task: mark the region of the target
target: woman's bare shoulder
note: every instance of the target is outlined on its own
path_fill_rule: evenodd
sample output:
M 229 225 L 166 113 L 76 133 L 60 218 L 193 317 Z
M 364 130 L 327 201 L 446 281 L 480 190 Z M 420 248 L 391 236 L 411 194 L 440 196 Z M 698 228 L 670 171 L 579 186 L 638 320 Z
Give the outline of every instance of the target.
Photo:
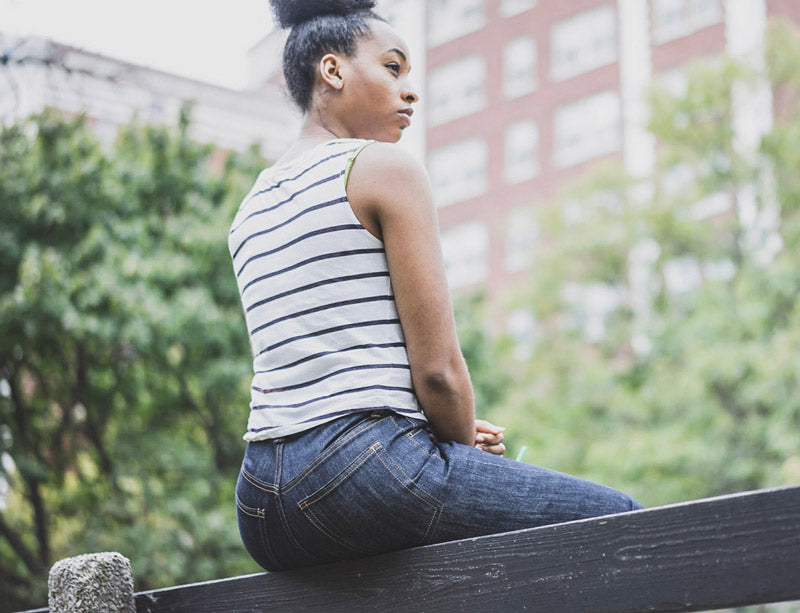
M 351 175 L 351 182 L 354 178 L 357 182 L 366 181 L 375 189 L 390 189 L 399 183 L 420 182 L 428 183 L 428 176 L 423 164 L 406 149 L 396 144 L 381 142 L 374 142 L 364 148 L 359 154 L 355 161 Z
M 364 148 L 356 158 L 347 183 L 347 194 L 352 207 L 364 226 L 380 238 L 390 226 L 390 221 L 394 220 L 398 221 L 397 225 L 409 224 L 411 215 L 430 217 L 433 206 L 433 198 L 429 179 L 424 167 L 414 156 L 402 147 L 389 143 L 375 142 Z

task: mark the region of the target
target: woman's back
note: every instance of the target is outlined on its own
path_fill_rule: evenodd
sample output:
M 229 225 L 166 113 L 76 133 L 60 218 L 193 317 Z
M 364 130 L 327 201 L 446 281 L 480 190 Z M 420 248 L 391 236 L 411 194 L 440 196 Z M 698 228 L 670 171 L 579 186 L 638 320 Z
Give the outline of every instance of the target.
M 229 243 L 254 354 L 254 376 L 251 391 L 251 411 L 246 441 L 289 435 L 352 412 L 385 407 L 424 420 L 413 392 L 407 352 L 395 304 L 383 244 L 363 227 L 350 206 L 345 189 L 348 168 L 356 154 L 369 142 L 357 139 L 336 139 L 309 149 L 293 159 L 263 171 L 233 220 Z

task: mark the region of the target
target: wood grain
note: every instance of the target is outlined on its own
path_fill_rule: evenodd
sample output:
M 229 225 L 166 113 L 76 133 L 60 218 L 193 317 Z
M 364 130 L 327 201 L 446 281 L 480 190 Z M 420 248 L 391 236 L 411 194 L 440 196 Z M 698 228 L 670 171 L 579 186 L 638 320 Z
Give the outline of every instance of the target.
M 138 613 L 281 611 L 403 611 L 442 612 L 487 610 L 603 613 L 694 611 L 800 599 L 800 486 L 732 495 L 599 518 L 433 545 L 369 558 L 280 573 L 266 573 L 136 594 Z

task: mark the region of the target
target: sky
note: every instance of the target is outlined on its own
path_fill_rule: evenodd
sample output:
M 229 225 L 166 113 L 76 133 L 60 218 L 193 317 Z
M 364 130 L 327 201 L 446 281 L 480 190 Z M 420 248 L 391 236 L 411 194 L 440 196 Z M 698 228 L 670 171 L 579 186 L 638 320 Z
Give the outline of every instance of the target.
M 273 27 L 268 0 L 0 0 L 0 32 L 15 35 L 37 35 L 120 59 L 220 85 L 237 88 L 245 85 L 247 78 L 246 52 Z

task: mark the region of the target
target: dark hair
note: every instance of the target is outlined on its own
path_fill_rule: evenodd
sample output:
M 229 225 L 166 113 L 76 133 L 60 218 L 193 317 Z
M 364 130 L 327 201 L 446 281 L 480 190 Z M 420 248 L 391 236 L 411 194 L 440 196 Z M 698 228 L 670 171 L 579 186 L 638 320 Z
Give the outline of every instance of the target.
M 367 23 L 368 19 L 384 20 L 372 11 L 376 0 L 269 0 L 278 23 L 283 28 L 292 28 L 283 51 L 284 76 L 292 99 L 303 112 L 309 111 L 318 60 L 327 53 L 335 52 L 350 56 L 355 53 L 358 39 L 371 31 Z

